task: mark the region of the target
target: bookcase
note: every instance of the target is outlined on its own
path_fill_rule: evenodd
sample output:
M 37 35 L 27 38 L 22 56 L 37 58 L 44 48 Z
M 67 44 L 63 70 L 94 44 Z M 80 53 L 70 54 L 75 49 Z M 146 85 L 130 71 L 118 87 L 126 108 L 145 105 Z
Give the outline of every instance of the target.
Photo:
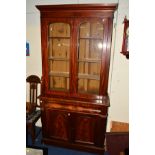
M 109 103 L 109 97 L 107 91 L 110 60 L 110 55 L 112 35 L 113 21 L 114 12 L 117 8 L 117 4 L 68 4 L 66 5 L 43 5 L 35 6 L 40 10 L 41 24 L 41 35 L 42 57 L 42 76 L 40 101 L 41 107 L 41 117 L 42 125 L 43 143 L 48 144 L 55 145 L 92 152 L 96 152 L 103 155 L 104 149 L 104 144 L 107 120 Z

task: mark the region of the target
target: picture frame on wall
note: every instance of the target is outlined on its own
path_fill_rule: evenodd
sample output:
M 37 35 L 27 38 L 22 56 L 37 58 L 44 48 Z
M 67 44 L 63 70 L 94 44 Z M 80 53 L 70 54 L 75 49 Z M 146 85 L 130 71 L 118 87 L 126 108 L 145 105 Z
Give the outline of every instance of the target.
M 30 43 L 26 42 L 26 56 L 30 56 L 30 53 L 29 44 Z

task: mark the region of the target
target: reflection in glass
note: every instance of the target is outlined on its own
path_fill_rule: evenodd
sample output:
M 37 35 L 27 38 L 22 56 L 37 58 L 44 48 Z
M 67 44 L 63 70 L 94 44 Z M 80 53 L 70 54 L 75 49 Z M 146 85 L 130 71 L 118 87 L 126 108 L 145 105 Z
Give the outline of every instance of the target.
M 78 52 L 79 56 L 79 59 L 84 58 L 88 58 L 99 59 L 101 58 L 102 48 L 102 46 L 103 48 L 102 43 L 103 45 L 102 40 L 93 39 L 89 40 L 91 39 L 79 39 L 79 54 Z

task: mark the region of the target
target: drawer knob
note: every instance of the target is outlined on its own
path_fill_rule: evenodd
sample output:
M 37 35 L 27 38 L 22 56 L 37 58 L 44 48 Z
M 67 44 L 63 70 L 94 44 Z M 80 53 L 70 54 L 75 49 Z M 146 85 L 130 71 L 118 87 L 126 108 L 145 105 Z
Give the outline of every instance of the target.
M 68 113 L 68 116 L 70 116 L 70 113 Z

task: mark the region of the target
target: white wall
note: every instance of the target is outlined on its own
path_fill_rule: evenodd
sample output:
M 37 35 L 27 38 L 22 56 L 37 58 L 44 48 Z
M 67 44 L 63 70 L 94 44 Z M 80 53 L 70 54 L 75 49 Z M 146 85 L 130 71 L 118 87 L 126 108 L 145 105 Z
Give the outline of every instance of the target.
M 122 45 L 123 29 L 123 21 L 125 14 L 128 18 L 129 10 L 128 0 L 88 0 L 87 1 L 81 0 L 75 0 L 77 1 L 69 0 L 56 0 L 40 0 L 36 1 L 32 0 L 27 0 L 26 13 L 26 39 L 30 44 L 30 56 L 26 57 L 26 75 L 36 74 L 41 77 L 42 71 L 41 56 L 41 52 L 40 19 L 40 15 L 39 11 L 35 8 L 35 5 L 52 4 L 67 4 L 90 3 L 118 3 L 118 1 L 119 1 L 119 5 L 118 9 L 115 13 L 114 24 L 113 37 L 113 41 L 111 53 L 111 62 L 109 78 L 109 86 L 108 91 L 110 96 L 111 106 L 109 109 L 108 126 L 107 131 L 109 131 L 110 123 L 111 119 L 112 120 L 127 122 L 129 121 L 129 109 L 128 105 L 129 101 L 128 94 L 129 93 L 128 86 L 129 82 L 128 81 L 129 74 L 128 71 L 129 63 L 127 59 L 122 55 L 120 53 Z
M 127 58 L 121 54 L 120 53 L 122 48 L 123 30 L 123 23 L 122 25 L 125 16 L 127 16 L 128 19 L 129 17 L 129 5 L 127 0 L 119 0 L 119 4 L 117 12 L 115 14 L 114 24 L 113 35 L 113 42 L 111 52 L 111 61 L 109 79 L 109 86 L 108 90 L 110 98 L 111 104 L 110 108 L 109 109 L 108 126 L 107 130 L 109 131 L 110 124 L 111 120 L 119 121 L 124 122 L 129 122 L 129 60 L 125 59 Z

